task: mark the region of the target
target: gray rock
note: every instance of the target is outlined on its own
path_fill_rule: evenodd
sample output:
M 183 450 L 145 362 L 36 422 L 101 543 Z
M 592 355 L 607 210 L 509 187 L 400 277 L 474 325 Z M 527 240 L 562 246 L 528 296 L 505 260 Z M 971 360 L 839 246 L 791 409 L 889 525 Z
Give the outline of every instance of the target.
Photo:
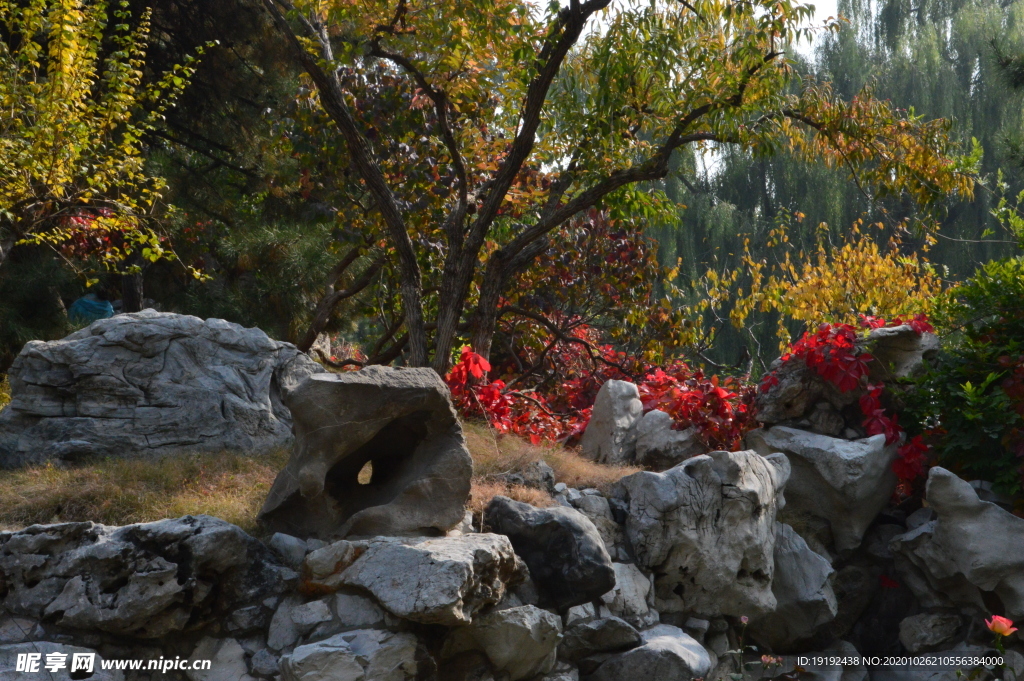
M 960 617 L 956 614 L 944 613 L 923 613 L 905 618 L 900 622 L 899 631 L 900 642 L 905 646 L 910 653 L 928 652 L 953 643 L 961 625 Z
M 540 678 L 540 681 L 579 681 L 579 669 L 574 665 L 563 662 L 557 662 L 555 666 L 550 673 Z
M 281 557 L 285 564 L 293 568 L 301 565 L 307 552 L 308 547 L 304 540 L 288 535 L 281 533 L 275 533 L 267 544 L 278 553 Z
M 230 616 L 226 623 L 226 627 L 229 632 L 233 634 L 242 634 L 265 628 L 269 621 L 268 613 L 265 608 L 258 604 L 237 609 Z
M 12 401 L 0 415 L 0 466 L 13 467 L 53 460 L 71 462 L 90 456 L 153 456 L 186 451 L 236 451 L 248 453 L 274 451 L 292 442 L 290 415 L 282 400 L 303 378 L 324 370 L 290 344 L 273 341 L 260 329 L 247 329 L 229 322 L 146 310 L 101 320 L 56 342 L 29 341 L 9 369 Z
M 642 644 L 641 634 L 632 626 L 618 617 L 609 617 L 578 623 L 565 630 L 562 641 L 558 649 L 559 658 L 573 662 L 595 653 L 616 652 L 631 649 Z
M 752 617 L 769 612 L 777 606 L 771 587 L 774 569 L 775 518 L 789 474 L 789 465 L 784 455 L 761 456 L 751 451 L 717 452 L 691 458 L 665 473 L 641 472 L 623 478 L 613 487 L 612 496 L 627 508 L 626 535 L 638 564 L 655 574 L 656 608 L 662 612 L 685 612 L 697 616 L 744 615 Z
M 497 476 L 498 479 L 509 485 L 518 485 L 541 490 L 551 494 L 555 494 L 555 476 L 554 471 L 545 461 L 534 461 L 526 466 L 520 471 Z
M 935 519 L 936 515 L 934 509 L 927 507 L 922 507 L 909 515 L 906 520 L 906 528 L 909 532 Z
M 266 649 L 262 649 L 255 653 L 250 661 L 250 669 L 252 674 L 263 677 L 271 677 L 279 672 L 279 658 Z
M 873 382 L 886 381 L 910 377 L 922 369 L 925 361 L 933 359 L 941 346 L 937 335 L 925 332 L 919 335 L 909 324 L 896 327 L 873 329 L 868 336 L 866 343 L 875 359 L 869 366 L 869 377 Z
M 634 626 L 642 629 L 658 623 L 659 613 L 649 606 L 651 586 L 651 582 L 635 565 L 626 563 L 614 563 L 615 584 L 613 589 L 602 595 L 602 600 L 609 613 L 621 618 Z
M 185 673 L 190 681 L 253 681 L 253 677 L 249 675 L 245 659 L 245 652 L 240 644 L 234 638 L 220 639 L 206 637 L 200 641 L 191 655 L 190 660 L 193 664 L 199 660 L 210 660 L 210 669 L 188 669 Z
M 303 604 L 294 606 L 291 610 L 289 615 L 297 630 L 302 634 L 312 631 L 317 625 L 332 620 L 332 615 L 330 609 L 324 601 L 320 600 L 315 600 Z
M 34 621 L 29 619 L 16 617 L 3 617 L 0 621 L 0 643 L 19 643 L 28 640 L 31 636 L 33 630 L 38 624 Z
M 0 645 L 0 681 L 25 681 L 25 679 L 44 678 L 48 681 L 71 681 L 75 679 L 87 678 L 91 681 L 123 681 L 124 675 L 121 670 L 104 670 L 102 663 L 105 658 L 92 649 L 44 641 Z M 18 671 L 17 664 L 20 655 L 38 655 L 38 668 L 34 671 Z M 91 675 L 83 678 L 84 668 L 77 667 L 72 678 L 72 667 L 76 661 L 76 656 L 92 656 L 77 659 L 82 660 L 92 659 Z M 47 671 L 46 664 L 50 655 L 58 656 L 53 660 L 62 662 L 62 668 Z
M 836 548 L 841 552 L 857 548 L 870 524 L 889 501 L 897 483 L 891 464 L 896 456 L 896 445 L 885 446 L 883 434 L 853 441 L 816 434 L 784 426 L 776 426 L 769 429 L 758 429 L 746 434 L 746 445 L 763 455 L 781 452 L 788 457 L 793 471 L 786 487 L 786 499 L 790 512 L 803 512 L 829 521 Z
M 838 611 L 837 601 L 830 582 L 833 570 L 829 562 L 809 548 L 804 540 L 788 525 L 778 523 L 774 553 L 775 569 L 772 590 L 778 604 L 774 611 L 752 622 L 747 630 L 754 640 L 776 653 L 795 652 L 794 645 L 810 638 L 821 626 L 834 620 Z
M 508 537 L 517 555 L 525 561 L 540 597 L 539 605 L 564 610 L 593 600 L 613 587 L 616 581 L 611 559 L 595 526 L 586 516 L 571 508 L 557 507 L 539 509 L 503 496 L 495 496 L 485 511 L 484 522 L 495 531 Z M 586 497 L 600 499 L 604 497 Z
M 338 634 L 325 640 L 299 646 L 290 654 L 283 656 L 279 662 L 282 681 L 411 681 L 425 675 L 430 666 L 414 635 L 407 633 L 394 633 L 377 630 L 359 630 Z
M 379 605 L 369 598 L 358 594 L 339 593 L 334 596 L 334 608 L 340 625 L 346 629 L 380 628 L 385 624 L 386 613 Z
M 291 616 L 293 609 L 301 604 L 301 599 L 295 595 L 289 595 L 280 602 L 272 618 L 269 626 L 267 644 L 273 650 L 280 651 L 296 643 L 302 634 Z
M 21 531 L 0 533 L 0 574 L 7 588 L 3 606 L 13 615 L 39 620 L 45 618 L 59 629 L 95 631 L 141 639 L 160 638 L 188 627 L 198 627 L 225 617 L 239 609 L 285 591 L 289 571 L 278 564 L 270 550 L 235 526 L 210 516 L 187 516 L 177 519 L 110 528 L 92 523 L 71 523 L 33 526 Z
M 548 673 L 553 669 L 556 661 L 556 650 L 562 636 L 562 625 L 559 616 L 533 606 L 527 605 L 503 610 L 495 610 L 476 618 L 471 625 L 453 629 L 445 643 L 442 657 L 447 658 L 469 650 L 480 650 L 486 655 L 495 671 L 508 674 L 509 681 L 517 681 Z
M 890 546 L 896 560 L 896 566 L 905 582 L 925 607 L 958 607 L 987 614 L 988 610 L 982 598 L 983 592 L 994 592 L 1003 605 L 1006 617 L 1016 620 L 1024 617 L 1024 520 L 989 502 L 981 501 L 971 485 L 946 469 L 934 466 L 929 473 L 926 491 L 927 502 L 936 514 L 937 518 L 893 539 Z
M 340 576 L 341 583 L 367 590 L 386 610 L 399 617 L 426 624 L 458 625 L 471 622 L 478 611 L 501 601 L 509 588 L 525 579 L 527 571 L 515 554 L 507 536 L 480 533 L 456 537 L 447 537 L 403 542 L 381 539 L 368 542 L 364 551 Z
M 674 422 L 670 415 L 660 410 L 652 410 L 643 416 L 637 425 L 636 456 L 635 460 L 637 464 L 656 471 L 666 470 L 693 456 L 707 453 L 708 449 L 699 439 L 697 427 L 692 427 L 682 431 L 671 429 Z
M 597 610 L 592 602 L 570 608 L 565 614 L 563 618 L 564 622 L 567 627 L 579 622 L 583 622 L 588 621 L 597 617 Z
M 584 456 L 602 463 L 617 464 L 630 462 L 634 458 L 637 435 L 637 427 L 642 416 L 643 408 L 636 385 L 627 381 L 609 380 L 602 385 L 595 400 L 591 417 L 581 440 L 581 448 Z
M 293 416 L 296 444 L 286 468 L 279 474 L 258 516 L 268 528 L 301 537 L 338 538 L 350 535 L 419 536 L 442 535 L 463 520 L 470 489 L 472 463 L 445 384 L 434 370 L 372 366 L 351 373 L 314 375 L 284 397 Z M 368 484 L 359 484 L 358 475 L 368 462 L 375 469 Z
M 581 495 L 578 499 L 568 504 L 587 517 L 594 525 L 598 532 L 605 547 L 612 559 L 629 560 L 628 551 L 625 547 L 625 538 L 622 526 L 615 521 L 608 499 L 601 495 Z
M 643 645 L 610 658 L 602 664 L 592 676 L 588 677 L 589 681 L 624 681 L 632 679 L 646 681 L 675 681 L 697 677 L 705 677 L 711 670 L 711 661 L 707 652 L 698 642 L 676 627 L 662 624 L 642 632 Z

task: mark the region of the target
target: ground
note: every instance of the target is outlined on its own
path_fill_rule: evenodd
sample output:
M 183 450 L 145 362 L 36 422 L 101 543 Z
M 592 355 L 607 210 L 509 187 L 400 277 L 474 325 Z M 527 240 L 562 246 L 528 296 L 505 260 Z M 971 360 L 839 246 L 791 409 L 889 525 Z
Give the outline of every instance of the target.
M 207 514 L 219 517 L 259 536 L 255 516 L 280 469 L 287 463 L 288 451 L 256 457 L 228 453 L 179 456 L 153 460 L 106 459 L 71 467 L 44 466 L 0 472 L 0 530 L 20 529 L 31 524 L 89 520 L 103 524 L 120 525 L 192 514 Z M 486 424 L 470 422 L 465 424 L 466 441 L 474 460 L 475 472 L 470 508 L 478 514 L 495 494 L 502 494 L 543 507 L 554 502 L 544 491 L 503 484 L 496 476 L 521 469 L 532 461 L 545 460 L 555 471 L 556 479 L 574 487 L 607 489 L 616 479 L 640 469 L 596 464 L 567 449 L 553 446 L 534 446 L 519 437 L 495 434 Z M 0 385 L 0 404 L 4 403 L 5 385 Z

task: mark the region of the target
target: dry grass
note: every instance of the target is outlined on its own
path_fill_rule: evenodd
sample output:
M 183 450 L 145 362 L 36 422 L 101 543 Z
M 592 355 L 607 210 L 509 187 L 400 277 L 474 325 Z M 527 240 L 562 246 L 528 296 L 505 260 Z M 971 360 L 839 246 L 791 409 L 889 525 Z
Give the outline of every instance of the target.
M 287 452 L 281 452 L 270 456 L 252 457 L 226 453 L 167 457 L 155 460 L 128 460 L 108 459 L 66 468 L 49 465 L 12 471 L 0 471 L 0 528 L 17 529 L 31 524 L 90 520 L 105 524 L 120 525 L 186 515 L 209 514 L 238 525 L 248 531 L 256 531 L 255 517 L 274 479 L 287 460 Z
M 10 387 L 7 374 L 0 375 L 0 411 L 9 403 L 11 398 L 10 391 Z
M 517 486 L 508 486 L 495 479 L 499 475 L 521 470 L 534 461 L 543 460 L 554 470 L 556 481 L 565 483 L 571 487 L 584 488 L 593 487 L 607 493 L 613 483 L 622 477 L 642 469 L 631 466 L 614 466 L 599 464 L 584 458 L 576 452 L 553 445 L 532 445 L 526 440 L 516 436 L 496 434 L 485 424 L 480 422 L 464 422 L 464 431 L 468 447 L 473 458 L 475 471 L 471 507 L 478 514 L 494 496 L 500 494 L 538 506 L 552 505 L 553 501 L 545 492 Z

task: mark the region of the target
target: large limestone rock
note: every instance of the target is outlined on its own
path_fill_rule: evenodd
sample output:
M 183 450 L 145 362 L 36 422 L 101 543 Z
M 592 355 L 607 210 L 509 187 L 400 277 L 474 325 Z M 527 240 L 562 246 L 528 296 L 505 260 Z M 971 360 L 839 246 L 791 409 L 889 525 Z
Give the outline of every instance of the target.
M 573 662 L 596 653 L 618 652 L 634 648 L 642 644 L 641 635 L 634 627 L 618 617 L 608 617 L 575 623 L 566 630 L 558 650 L 558 658 Z
M 282 400 L 291 388 L 322 368 L 291 345 L 271 340 L 264 332 L 224 321 L 147 310 L 101 320 L 58 341 L 27 343 L 9 370 L 12 401 L 0 414 L 0 466 L 12 467 L 49 461 L 70 461 L 89 456 L 146 456 L 185 451 L 266 451 L 286 446 L 292 440 L 290 415 Z
M 971 485 L 946 469 L 934 466 L 929 472 L 926 493 L 927 502 L 937 518 L 891 540 L 890 547 L 896 559 L 896 566 L 905 582 L 925 607 L 955 607 L 982 614 L 990 612 L 982 596 L 996 596 L 1005 610 L 1002 614 L 1015 620 L 1024 619 L 1024 521 L 990 502 L 981 501 Z
M 360 630 L 336 635 L 325 640 L 299 646 L 290 654 L 283 656 L 279 662 L 282 681 L 412 681 L 426 676 L 426 671 L 432 667 L 414 635 L 409 633 L 394 633 L 377 630 Z
M 104 658 L 92 649 L 44 641 L 7 645 L 0 645 L 0 681 L 23 681 L 34 678 L 45 679 L 49 681 L 69 681 L 87 678 L 91 681 L 123 681 L 124 675 L 122 671 L 114 669 L 103 669 Z M 18 670 L 19 656 L 38 655 L 37 662 L 38 666 L 32 671 Z M 46 669 L 49 658 L 63 663 L 62 668 Z M 91 668 L 78 666 L 72 671 L 74 665 L 88 664 L 91 660 Z M 48 656 L 58 656 L 56 660 Z M 26 662 L 28 657 L 22 657 Z
M 33 526 L 21 531 L 0 533 L 0 576 L 5 587 L 4 608 L 13 615 L 51 622 L 59 630 L 81 630 L 139 639 L 154 639 L 209 623 L 284 591 L 287 579 L 296 575 L 277 563 L 269 549 L 233 525 L 209 516 L 189 517 L 113 528 L 91 523 L 71 523 Z
M 664 473 L 641 472 L 623 478 L 613 487 L 612 495 L 628 509 L 625 532 L 639 564 L 655 573 L 656 607 L 661 612 L 686 612 L 705 616 L 740 615 L 755 616 L 774 610 L 776 603 L 771 587 L 774 572 L 775 518 L 790 471 L 785 455 L 761 456 L 752 451 L 715 452 L 690 459 Z
M 307 555 L 304 573 L 311 588 L 320 591 L 343 586 L 357 587 L 370 593 L 383 607 L 396 616 L 425 624 L 459 625 L 471 622 L 478 610 L 500 602 L 509 589 L 526 579 L 527 569 L 515 554 L 507 537 L 495 534 L 476 533 L 457 537 L 400 540 L 383 538 L 360 542 L 341 541 Z
M 869 526 L 889 501 L 898 481 L 891 465 L 897 454 L 895 444 L 886 446 L 884 434 L 857 440 L 848 440 L 821 435 L 785 426 L 776 426 L 769 429 L 758 429 L 746 434 L 746 445 L 763 455 L 780 452 L 788 456 L 793 471 L 785 489 L 788 512 L 805 513 L 829 522 L 836 549 L 842 552 L 858 548 Z
M 475 619 L 471 625 L 454 629 L 445 644 L 442 656 L 447 658 L 466 651 L 479 650 L 485 654 L 495 671 L 507 674 L 509 681 L 529 679 L 552 670 L 555 664 L 557 648 L 562 636 L 562 624 L 559 616 L 531 605 L 492 611 Z
M 350 535 L 440 536 L 463 520 L 470 489 L 472 463 L 445 384 L 433 370 L 371 366 L 355 372 L 314 375 L 288 394 L 285 401 L 293 416 L 296 440 L 291 459 L 278 476 L 259 514 L 266 527 L 299 537 L 338 538 Z M 367 484 L 359 483 L 359 472 L 370 463 L 373 473 Z
M 636 455 L 635 463 L 655 471 L 666 470 L 693 456 L 706 453 L 709 449 L 698 439 L 698 430 L 694 426 L 682 431 L 672 429 L 674 421 L 670 415 L 660 410 L 652 410 L 643 416 L 637 426 Z
M 810 549 L 805 542 L 789 525 L 778 523 L 776 527 L 776 541 L 774 554 L 775 568 L 772 590 L 777 602 L 776 610 L 750 624 L 748 632 L 755 641 L 774 652 L 798 652 L 794 645 L 811 638 L 821 626 L 834 620 L 838 611 L 837 601 L 830 582 L 834 571 L 827 560 Z
M 539 605 L 563 610 L 592 601 L 615 586 L 615 575 L 611 559 L 595 526 L 586 516 L 572 508 L 558 507 L 539 509 L 503 496 L 496 496 L 485 510 L 484 522 L 495 532 L 508 536 L 515 551 L 526 563 L 540 596 Z
M 627 680 L 648 681 L 677 681 L 706 676 L 711 670 L 711 660 L 703 646 L 680 629 L 670 625 L 661 624 L 642 632 L 643 645 L 615 656 L 604 662 L 588 680 L 593 681 L 623 681 Z
M 639 628 L 645 628 L 659 623 L 659 613 L 649 606 L 651 582 L 635 565 L 628 563 L 614 563 L 615 577 L 614 588 L 602 595 L 601 599 L 610 614 L 618 617 Z
M 618 464 L 630 462 L 634 458 L 637 435 L 637 427 L 643 414 L 643 406 L 640 400 L 637 386 L 633 383 L 613 379 L 608 381 L 601 386 L 594 404 L 591 417 L 581 440 L 581 449 L 585 456 L 601 463 Z

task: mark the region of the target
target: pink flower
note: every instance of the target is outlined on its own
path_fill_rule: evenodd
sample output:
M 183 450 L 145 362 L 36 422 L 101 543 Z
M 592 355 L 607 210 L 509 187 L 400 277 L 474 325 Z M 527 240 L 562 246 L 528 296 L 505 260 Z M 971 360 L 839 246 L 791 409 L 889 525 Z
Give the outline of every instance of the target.
M 740 617 L 740 622 L 744 625 L 745 625 L 749 622 L 749 618 L 745 615 Z
M 1013 621 L 1004 617 L 994 615 L 990 620 L 986 620 L 987 627 L 994 633 L 1000 636 L 1008 636 L 1018 630 L 1013 625 Z

